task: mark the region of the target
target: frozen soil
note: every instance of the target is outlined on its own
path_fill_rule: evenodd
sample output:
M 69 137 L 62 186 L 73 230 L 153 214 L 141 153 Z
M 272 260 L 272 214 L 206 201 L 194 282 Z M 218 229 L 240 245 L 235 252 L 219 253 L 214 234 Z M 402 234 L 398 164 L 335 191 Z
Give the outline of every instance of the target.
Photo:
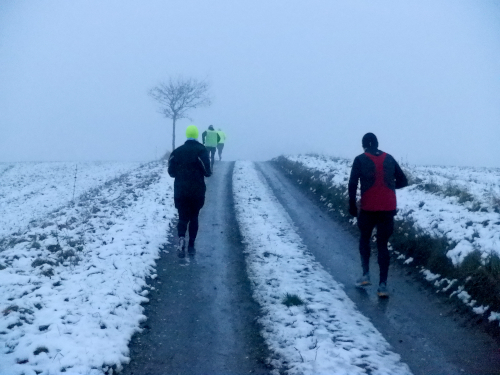
M 235 219 L 231 181 L 234 163 L 216 162 L 214 175 L 207 180 L 206 202 L 200 214 L 200 227 L 196 244 L 197 252 L 195 257 L 177 258 L 175 246 L 177 239 L 175 221 L 164 237 L 170 236 L 157 262 L 157 277 L 149 282 L 152 287 L 145 313 L 148 318 L 141 333 L 134 336 L 130 345 L 131 362 L 124 370 L 124 374 L 240 374 L 248 373 L 265 374 L 271 370 L 265 363 L 270 354 L 260 334 L 260 327 L 257 322 L 259 307 L 252 299 L 250 282 L 247 276 L 240 233 Z

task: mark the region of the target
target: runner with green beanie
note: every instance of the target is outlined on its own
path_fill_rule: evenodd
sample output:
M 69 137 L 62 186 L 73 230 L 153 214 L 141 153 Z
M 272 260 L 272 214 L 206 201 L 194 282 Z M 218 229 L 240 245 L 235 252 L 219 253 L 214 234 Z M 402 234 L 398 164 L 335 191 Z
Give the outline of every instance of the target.
M 174 185 L 174 202 L 179 214 L 178 229 L 179 242 L 178 249 L 178 257 L 185 258 L 185 236 L 189 225 L 189 234 L 188 253 L 193 256 L 196 251 L 194 245 L 198 230 L 198 220 L 199 212 L 204 205 L 206 188 L 204 177 L 211 177 L 211 172 L 208 151 L 197 139 L 199 134 L 196 126 L 191 125 L 186 128 L 186 142 L 172 152 L 168 161 L 168 172 L 171 177 L 175 178 Z
M 199 135 L 198 128 L 194 125 L 189 125 L 186 130 L 186 136 L 188 139 L 192 139 L 197 140 Z

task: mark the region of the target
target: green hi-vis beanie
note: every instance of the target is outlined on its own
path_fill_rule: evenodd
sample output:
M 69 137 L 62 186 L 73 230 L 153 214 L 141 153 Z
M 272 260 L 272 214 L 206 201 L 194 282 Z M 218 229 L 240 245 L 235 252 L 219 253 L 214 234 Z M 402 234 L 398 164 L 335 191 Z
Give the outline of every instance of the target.
M 199 134 L 197 127 L 195 125 L 191 125 L 187 127 L 186 132 L 186 137 L 189 138 L 197 139 Z

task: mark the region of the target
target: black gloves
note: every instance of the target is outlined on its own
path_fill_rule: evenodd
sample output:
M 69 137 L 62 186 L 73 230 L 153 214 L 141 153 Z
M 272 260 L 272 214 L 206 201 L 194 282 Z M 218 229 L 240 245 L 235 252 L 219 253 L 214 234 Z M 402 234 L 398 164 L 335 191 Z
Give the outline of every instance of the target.
M 349 212 L 351 216 L 356 217 L 357 217 L 358 213 L 357 204 L 356 206 L 356 201 L 350 201 L 349 204 Z

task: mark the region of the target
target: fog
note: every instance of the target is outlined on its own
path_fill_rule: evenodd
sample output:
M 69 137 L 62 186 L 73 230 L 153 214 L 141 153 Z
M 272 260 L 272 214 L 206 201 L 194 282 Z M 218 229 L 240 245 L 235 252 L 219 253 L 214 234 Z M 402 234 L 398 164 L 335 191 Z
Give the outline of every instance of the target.
M 390 153 L 400 161 L 418 164 L 464 165 L 500 167 L 500 3 L 496 1 L 367 1 L 346 0 L 302 1 L 279 0 L 225 1 L 180 0 L 160 1 L 25 1 L 3 0 L 0 4 L 0 161 L 152 160 L 171 148 L 171 120 L 163 117 L 147 91 L 161 81 L 181 76 L 209 80 L 212 106 L 190 111 L 191 119 L 178 121 L 177 145 L 184 141 L 184 128 L 193 123 L 202 131 L 211 124 L 224 130 L 228 136 L 224 154 L 227 160 L 267 160 L 283 153 L 292 154 L 313 152 L 351 158 L 362 152 L 361 137 L 369 130 L 378 136 L 381 149 Z

